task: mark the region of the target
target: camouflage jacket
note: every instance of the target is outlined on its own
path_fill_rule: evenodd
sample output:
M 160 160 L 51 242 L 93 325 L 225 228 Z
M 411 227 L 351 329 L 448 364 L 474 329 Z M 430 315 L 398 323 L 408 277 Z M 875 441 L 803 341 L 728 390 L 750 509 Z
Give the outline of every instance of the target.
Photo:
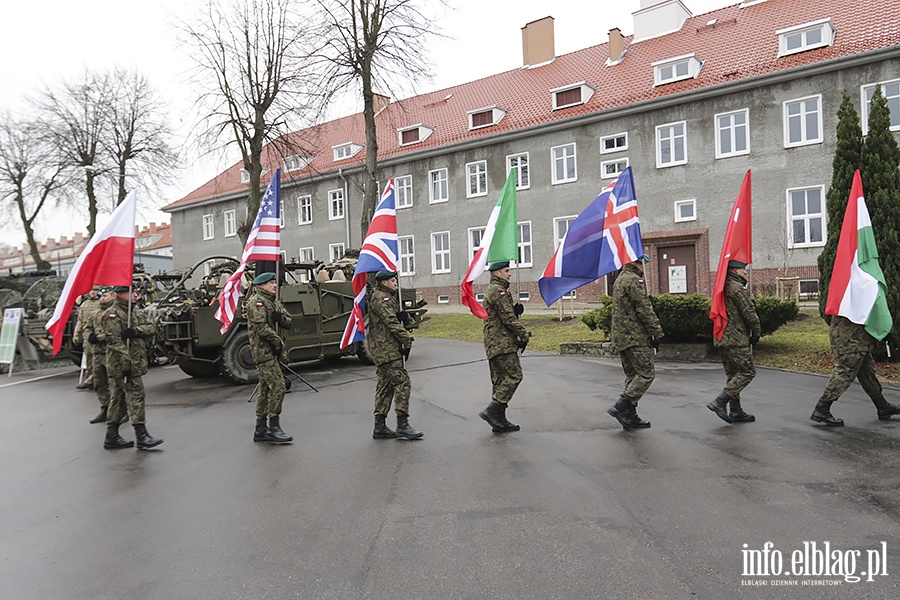
M 484 321 L 483 335 L 486 354 L 488 359 L 505 354 L 514 353 L 518 351 L 517 341 L 529 339 L 530 334 L 522 324 L 515 314 L 513 300 L 508 290 L 510 283 L 502 278 L 492 276 L 482 304 L 489 316 Z
M 113 304 L 113 302 L 98 302 L 97 309 L 90 314 L 89 318 L 85 320 L 82 331 L 82 336 L 85 343 L 92 332 L 96 335 L 99 341 L 94 346 L 94 355 L 93 360 L 102 364 L 106 364 L 106 347 L 105 335 L 103 326 L 106 312 Z
M 727 273 L 724 287 L 725 307 L 728 321 L 721 340 L 714 339 L 714 347 L 744 347 L 749 346 L 749 337 L 761 335 L 760 321 L 757 314 L 755 306 L 746 287 L 747 280 L 736 273 Z
M 76 323 L 73 334 L 73 344 L 80 345 L 86 343 L 86 339 L 90 332 L 85 332 L 85 328 L 92 319 L 95 314 L 101 311 L 101 306 L 99 298 L 91 298 L 87 295 L 85 299 L 78 308 Z
M 369 352 L 375 364 L 380 365 L 401 359 L 400 351 L 402 347 L 410 347 L 414 339 L 412 335 L 404 328 L 397 317 L 400 307 L 396 292 L 380 284 L 371 292 L 368 299 L 367 308 L 368 323 L 366 334 Z
M 648 295 L 643 275 L 635 264 L 629 263 L 622 268 L 613 288 L 611 336 L 612 345 L 618 353 L 636 346 L 650 347 L 651 336 L 658 338 L 663 336 L 663 332 Z
M 122 333 L 128 326 L 128 302 L 117 299 L 97 320 L 103 334 L 97 336 L 106 343 L 107 371 L 112 378 L 124 377 L 127 370 L 131 376 L 139 376 L 146 373 L 149 365 L 149 343 L 156 334 L 156 328 L 142 308 L 132 304 L 131 327 L 136 331 L 136 336 L 128 341 L 122 339 Z
M 281 303 L 277 301 L 274 295 L 260 288 L 256 288 L 253 294 L 248 297 L 245 306 L 245 311 L 248 327 L 252 357 L 257 364 L 279 359 L 284 346 L 283 340 L 277 332 L 276 325 L 286 328 L 291 326 L 292 320 Z M 282 320 L 281 324 L 276 324 L 274 316 L 275 311 L 282 313 Z
M 845 317 L 833 315 L 831 317 L 829 332 L 831 347 L 836 355 L 873 352 L 879 342 L 866 331 L 864 325 L 854 323 Z

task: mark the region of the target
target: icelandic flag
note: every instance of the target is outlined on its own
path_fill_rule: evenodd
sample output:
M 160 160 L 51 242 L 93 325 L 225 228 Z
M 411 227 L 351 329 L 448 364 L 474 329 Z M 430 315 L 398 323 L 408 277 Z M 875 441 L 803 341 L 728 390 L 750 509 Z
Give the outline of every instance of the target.
M 596 197 L 571 224 L 539 280 L 540 293 L 548 307 L 573 290 L 619 269 L 624 265 L 639 259 L 644 255 L 637 204 L 631 167 L 628 167 Z
M 364 241 L 352 280 L 352 287 L 354 295 L 354 304 L 339 347 L 344 348 L 365 338 L 365 326 L 364 322 L 367 273 L 381 271 L 398 271 L 398 241 L 395 200 L 394 179 L 389 179 L 375 211 Z

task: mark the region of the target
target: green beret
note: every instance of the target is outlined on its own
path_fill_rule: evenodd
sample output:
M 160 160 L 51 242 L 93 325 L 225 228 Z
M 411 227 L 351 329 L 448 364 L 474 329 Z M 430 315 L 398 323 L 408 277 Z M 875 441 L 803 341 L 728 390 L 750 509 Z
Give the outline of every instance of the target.
M 375 277 L 377 281 L 383 281 L 388 280 L 397 276 L 397 272 L 393 271 L 381 270 L 376 273 Z
M 492 272 L 505 268 L 509 267 L 510 263 L 509 259 L 504 261 L 498 261 L 490 263 L 488 270 Z
M 650 258 L 647 254 L 644 254 L 643 256 L 639 258 L 636 262 L 641 262 L 645 264 L 650 263 L 651 259 Z
M 746 263 L 739 261 L 735 260 L 731 260 L 728 264 L 728 268 L 744 268 L 746 267 L 748 263 Z
M 114 287 L 115 286 L 102 285 L 104 286 L 98 286 L 98 292 L 102 294 L 107 293 L 113 291 Z
M 267 283 L 275 279 L 276 277 L 275 273 L 270 272 L 266 272 L 260 274 L 255 277 L 252 283 L 255 285 L 259 285 Z
M 117 293 L 127 292 L 130 290 L 129 286 L 113 286 L 110 291 Z

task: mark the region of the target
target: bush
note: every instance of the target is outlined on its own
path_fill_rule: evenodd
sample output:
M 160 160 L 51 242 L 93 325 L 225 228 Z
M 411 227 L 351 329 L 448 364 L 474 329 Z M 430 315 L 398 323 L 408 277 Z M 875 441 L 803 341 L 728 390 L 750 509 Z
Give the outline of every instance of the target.
M 757 313 L 760 319 L 762 335 L 764 336 L 775 332 L 779 327 L 792 320 L 798 315 L 799 307 L 795 301 L 782 301 L 775 297 L 767 296 L 755 298 Z
M 611 306 L 612 300 L 611 296 L 606 295 L 599 298 L 600 307 L 582 315 L 582 322 L 586 325 L 593 331 L 601 331 L 608 337 L 610 332 L 611 324 Z

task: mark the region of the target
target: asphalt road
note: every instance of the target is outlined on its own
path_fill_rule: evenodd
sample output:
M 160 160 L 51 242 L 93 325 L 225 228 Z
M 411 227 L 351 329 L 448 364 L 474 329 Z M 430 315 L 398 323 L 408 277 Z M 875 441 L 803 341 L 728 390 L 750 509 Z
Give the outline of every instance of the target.
M 149 432 L 166 440 L 156 451 L 102 449 L 103 426 L 87 424 L 98 408 L 93 393 L 75 391 L 77 374 L 72 368 L 0 378 L 0 597 L 7 599 L 105 600 L 458 598 L 462 599 L 685 598 L 900 598 L 900 419 L 882 423 L 857 384 L 832 409 L 848 426 L 829 430 L 807 419 L 826 378 L 761 369 L 745 395 L 743 407 L 757 415 L 757 423 L 726 425 L 704 407 L 725 381 L 720 365 L 659 362 L 657 380 L 639 407 L 652 429 L 626 433 L 605 411 L 616 399 L 624 377 L 616 361 L 525 353 L 525 380 L 507 414 L 523 431 L 497 435 L 476 415 L 490 400 L 488 368 L 479 344 L 439 340 L 418 340 L 409 364 L 413 385 L 411 424 L 425 432 L 423 441 L 371 440 L 375 370 L 353 359 L 301 365 L 298 370 L 320 393 L 298 390 L 286 397 L 281 426 L 296 438 L 292 446 L 253 444 L 254 409 L 246 401 L 252 389 L 215 380 L 193 380 L 171 367 L 152 370 L 146 378 Z M 815 576 L 816 568 L 803 554 L 804 543 L 827 544 L 833 572 L 879 572 L 853 584 L 844 577 Z M 773 568 L 809 570 L 809 576 L 745 576 L 749 549 Z M 888 399 L 900 403 L 900 390 L 887 388 Z

